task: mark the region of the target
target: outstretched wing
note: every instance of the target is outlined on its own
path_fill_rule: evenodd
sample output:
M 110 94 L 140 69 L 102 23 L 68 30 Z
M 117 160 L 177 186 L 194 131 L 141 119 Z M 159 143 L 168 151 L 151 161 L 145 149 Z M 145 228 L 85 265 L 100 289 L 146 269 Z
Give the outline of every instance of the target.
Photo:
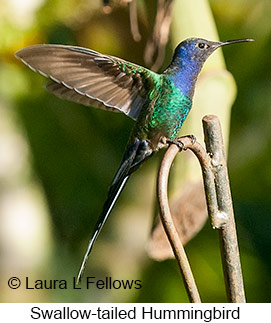
M 92 50 L 74 46 L 56 45 L 48 45 L 47 44 L 30 46 L 22 49 L 16 52 L 16 57 L 20 59 L 33 70 L 49 78 L 53 81 L 47 87 L 49 91 L 62 98 L 86 105 L 114 111 L 120 111 L 136 120 L 147 97 L 147 93 L 152 86 L 155 80 L 159 75 L 147 69 L 137 65 L 109 55 L 104 55 Z

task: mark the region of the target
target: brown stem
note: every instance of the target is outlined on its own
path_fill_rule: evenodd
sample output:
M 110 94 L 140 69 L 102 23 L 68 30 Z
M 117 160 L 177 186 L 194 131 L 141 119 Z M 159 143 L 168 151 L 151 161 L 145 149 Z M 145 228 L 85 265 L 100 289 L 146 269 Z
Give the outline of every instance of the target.
M 129 9 L 130 23 L 131 33 L 133 37 L 134 41 L 138 42 L 139 41 L 141 40 L 141 35 L 139 31 L 138 22 L 137 9 L 136 0 L 132 0 L 129 5 Z
M 171 19 L 172 9 L 173 0 L 158 0 L 158 5 L 157 10 L 153 32 L 151 39 L 147 42 L 144 55 L 144 59 L 147 65 L 149 65 L 153 71 L 158 71 L 162 64 L 165 54 L 165 48 L 168 41 L 170 27 L 171 23 Z
M 222 134 L 219 119 L 215 116 L 204 116 L 203 123 L 207 153 L 204 149 L 197 141 L 194 142 L 189 136 L 180 138 L 177 140 L 182 143 L 183 149 L 190 149 L 197 157 L 200 163 L 202 170 L 208 213 L 212 227 L 219 230 L 221 255 L 227 294 L 228 302 L 245 302 L 245 297 L 236 230 L 232 202 L 226 163 L 223 145 Z M 171 145 L 166 152 L 161 164 L 158 177 L 157 190 L 161 220 L 169 240 L 183 277 L 186 289 L 191 302 L 200 302 L 200 298 L 191 269 L 179 236 L 172 219 L 170 212 L 167 194 L 167 185 L 170 168 L 174 159 L 179 151 L 178 145 Z
M 200 298 L 194 278 L 187 258 L 182 244 L 179 236 L 177 232 L 170 213 L 168 200 L 167 193 L 167 188 L 169 172 L 173 161 L 180 149 L 175 145 L 171 145 L 166 152 L 162 161 L 159 172 L 158 177 L 157 186 L 157 190 L 159 205 L 161 220 L 163 224 L 164 228 L 169 240 L 183 277 L 184 282 L 187 293 L 190 301 L 194 303 L 201 302 Z
M 219 119 L 215 116 L 205 116 L 203 120 L 206 148 L 210 156 L 212 168 L 214 176 L 214 180 L 216 191 L 217 201 L 219 213 L 218 214 L 219 218 L 224 220 L 219 229 L 221 254 L 226 288 L 228 299 L 231 302 L 245 302 L 245 295 L 241 267 L 239 252 L 233 208 L 230 188 L 223 144 L 222 134 Z

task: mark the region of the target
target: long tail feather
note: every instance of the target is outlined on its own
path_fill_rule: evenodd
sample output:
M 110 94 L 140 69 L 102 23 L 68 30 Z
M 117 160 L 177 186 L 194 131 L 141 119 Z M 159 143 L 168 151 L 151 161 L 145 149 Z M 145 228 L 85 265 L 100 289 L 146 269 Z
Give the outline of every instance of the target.
M 93 246 L 102 228 L 113 208 L 115 203 L 116 202 L 126 183 L 129 177 L 130 176 L 126 176 L 123 180 L 119 182 L 117 186 L 114 187 L 114 190 L 110 189 L 110 191 L 108 195 L 108 197 L 104 205 L 103 210 L 98 219 L 95 226 L 94 231 L 88 245 L 88 247 L 81 265 L 77 279 L 77 284 L 80 283 L 85 267 Z
M 152 150 L 151 150 L 146 142 L 141 140 L 137 139 L 134 145 L 129 146 L 124 155 L 121 165 L 118 170 L 114 178 L 109 190 L 106 202 L 104 204 L 103 209 L 97 221 L 91 238 L 89 242 L 88 247 L 86 252 L 77 277 L 77 284 L 79 284 L 81 280 L 88 259 L 94 244 L 101 230 L 113 208 L 128 179 L 130 174 L 136 170 L 142 162 L 152 154 Z

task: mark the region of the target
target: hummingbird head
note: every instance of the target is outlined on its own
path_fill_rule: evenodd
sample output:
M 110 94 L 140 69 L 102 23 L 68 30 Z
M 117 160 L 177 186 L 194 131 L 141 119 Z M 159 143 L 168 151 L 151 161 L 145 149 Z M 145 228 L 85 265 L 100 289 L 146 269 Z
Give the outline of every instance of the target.
M 209 41 L 205 39 L 199 38 L 190 38 L 183 41 L 176 47 L 173 58 L 171 63 L 164 73 L 169 76 L 174 83 L 183 93 L 191 98 L 193 97 L 195 83 L 204 63 L 211 54 L 217 49 L 223 46 L 243 42 L 247 42 L 254 41 L 251 39 L 244 39 L 232 40 L 223 42 Z
M 208 40 L 200 38 L 189 38 L 180 43 L 175 50 L 174 57 L 179 58 L 183 63 L 187 62 L 191 63 L 195 62 L 195 63 L 199 62 L 199 63 L 203 64 L 210 55 L 217 49 L 223 46 L 243 42 L 249 42 L 254 40 L 252 39 L 245 39 L 231 40 L 223 42 L 208 41 Z

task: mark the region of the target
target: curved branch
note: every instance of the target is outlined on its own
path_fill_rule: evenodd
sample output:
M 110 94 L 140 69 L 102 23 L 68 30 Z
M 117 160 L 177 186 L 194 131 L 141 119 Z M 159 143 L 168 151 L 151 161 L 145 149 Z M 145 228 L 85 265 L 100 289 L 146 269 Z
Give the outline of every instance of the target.
M 167 187 L 169 172 L 173 161 L 180 149 L 175 145 L 171 145 L 166 152 L 162 161 L 159 171 L 157 185 L 157 190 L 159 205 L 161 219 L 168 238 L 181 271 L 186 289 L 190 302 L 196 303 L 201 302 L 200 297 L 191 269 L 182 244 L 174 224 L 170 213 L 168 200 L 167 193 Z
M 175 157 L 180 150 L 190 149 L 197 157 L 200 163 L 202 171 L 206 198 L 208 213 L 212 227 L 219 230 L 221 255 L 223 267 L 226 289 L 229 302 L 245 302 L 245 297 L 238 245 L 229 183 L 224 151 L 222 135 L 219 119 L 215 116 L 204 116 L 203 123 L 207 153 L 201 145 L 190 136 L 178 138 L 175 143 L 169 147 L 165 154 L 160 167 L 157 185 L 157 190 L 161 220 L 172 248 L 182 274 L 188 295 L 191 302 L 200 302 L 200 298 L 191 269 L 179 236 L 176 229 L 171 216 L 167 194 L 167 185 L 170 168 Z

